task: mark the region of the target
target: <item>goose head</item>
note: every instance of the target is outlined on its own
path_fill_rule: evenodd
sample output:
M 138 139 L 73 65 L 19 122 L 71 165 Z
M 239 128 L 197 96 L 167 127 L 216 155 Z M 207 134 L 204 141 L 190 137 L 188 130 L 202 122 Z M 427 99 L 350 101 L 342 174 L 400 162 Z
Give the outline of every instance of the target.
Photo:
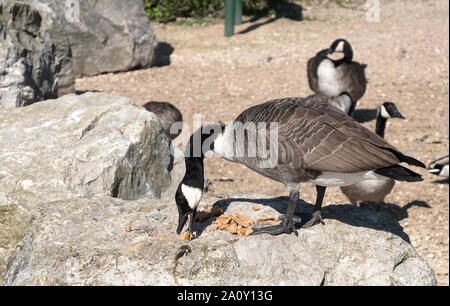
M 329 52 L 329 56 L 332 60 L 337 61 L 343 61 L 349 63 L 352 61 L 353 57 L 353 51 L 351 46 L 349 42 L 344 39 L 336 39 L 332 44 L 328 50 Z
M 385 119 L 393 118 L 406 119 L 399 111 L 396 106 L 395 103 L 391 102 L 385 102 L 380 106 L 379 111 L 379 115 Z

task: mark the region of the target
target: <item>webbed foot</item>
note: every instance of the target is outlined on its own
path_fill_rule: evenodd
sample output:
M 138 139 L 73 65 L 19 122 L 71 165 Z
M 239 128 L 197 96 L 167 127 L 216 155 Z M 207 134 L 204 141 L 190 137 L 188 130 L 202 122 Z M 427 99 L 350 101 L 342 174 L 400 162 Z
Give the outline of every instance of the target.
M 313 212 L 311 218 L 303 224 L 302 223 L 301 228 L 306 228 L 311 227 L 319 223 L 324 224 L 321 212 L 320 210 Z

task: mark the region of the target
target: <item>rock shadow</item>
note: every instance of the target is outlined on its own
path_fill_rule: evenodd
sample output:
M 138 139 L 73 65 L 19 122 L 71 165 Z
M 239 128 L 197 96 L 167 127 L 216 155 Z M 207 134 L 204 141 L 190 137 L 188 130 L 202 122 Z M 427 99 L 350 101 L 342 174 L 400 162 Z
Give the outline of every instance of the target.
M 75 93 L 75 95 L 82 95 L 86 93 L 98 93 L 102 91 L 96 90 L 76 90 Z

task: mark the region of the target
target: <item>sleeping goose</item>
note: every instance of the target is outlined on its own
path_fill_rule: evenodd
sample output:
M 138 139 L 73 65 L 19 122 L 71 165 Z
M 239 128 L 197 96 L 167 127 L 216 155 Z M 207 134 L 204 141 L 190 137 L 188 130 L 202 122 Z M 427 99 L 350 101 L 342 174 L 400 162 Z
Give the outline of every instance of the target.
M 179 215 L 177 231 L 179 235 L 189 218 L 188 230 L 192 233 L 197 207 L 202 197 L 204 180 L 204 157 L 206 152 L 211 150 L 221 157 L 231 161 L 240 163 L 266 177 L 284 184 L 289 192 L 289 204 L 283 221 L 277 226 L 255 229 L 253 234 L 269 233 L 273 235 L 295 232 L 294 212 L 299 196 L 299 183 L 308 182 L 316 185 L 317 193 L 316 203 L 311 219 L 301 221 L 301 227 L 311 226 L 321 221 L 321 207 L 326 187 L 351 185 L 359 181 L 375 179 L 381 176 L 403 181 L 414 182 L 423 180 L 420 175 L 400 165 L 403 162 L 416 166 L 424 167 L 423 163 L 402 153 L 382 138 L 367 129 L 341 111 L 329 105 L 328 101 L 321 95 L 304 98 L 288 98 L 274 100 L 248 108 L 239 115 L 233 123 L 227 125 L 219 124 L 206 125 L 192 134 L 185 150 L 186 173 L 176 192 L 175 197 Z M 258 153 L 255 154 L 255 139 L 258 139 Z
M 366 65 L 353 61 L 353 51 L 351 45 L 344 39 L 336 39 L 330 47 L 319 52 L 312 58 L 308 60 L 307 67 L 308 82 L 311 89 L 316 93 L 332 97 L 338 96 L 344 92 L 348 93 L 352 100 L 352 104 L 347 114 L 352 115 L 357 102 L 364 94 L 366 89 L 367 80 L 365 76 L 365 71 Z
M 428 169 L 429 172 L 436 175 L 445 177 L 449 178 L 449 155 L 445 155 L 447 156 L 442 157 L 437 160 L 433 161 L 430 165 Z
M 144 108 L 149 111 L 152 112 L 159 118 L 167 136 L 172 140 L 176 138 L 181 132 L 179 129 L 176 133 L 171 132 L 171 127 L 173 123 L 178 122 L 182 122 L 182 115 L 180 111 L 173 105 L 167 102 L 150 101 L 143 105 Z
M 395 180 L 388 177 L 382 177 L 372 180 L 362 181 L 352 185 L 340 187 L 341 191 L 343 192 L 353 205 L 357 205 L 358 201 L 366 201 L 375 202 L 377 205 L 377 210 L 379 210 L 384 202 L 385 197 L 391 192 L 395 184 Z M 384 137 L 386 123 L 389 118 L 395 118 L 406 119 L 398 110 L 395 104 L 391 102 L 384 102 L 378 109 L 377 114 L 375 133 L 384 139 Z

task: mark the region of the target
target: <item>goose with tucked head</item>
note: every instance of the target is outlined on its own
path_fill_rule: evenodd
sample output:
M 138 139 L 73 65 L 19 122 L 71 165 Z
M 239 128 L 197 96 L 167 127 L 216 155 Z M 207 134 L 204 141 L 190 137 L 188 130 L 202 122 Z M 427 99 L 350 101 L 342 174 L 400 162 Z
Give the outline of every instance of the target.
M 315 93 L 325 95 L 331 97 L 336 97 L 345 92 L 349 94 L 352 100 L 352 105 L 348 110 L 347 114 L 352 115 L 357 102 L 365 93 L 367 81 L 365 74 L 365 69 L 367 65 L 353 61 L 353 50 L 349 42 L 344 39 L 336 39 L 329 48 L 320 51 L 312 58 L 308 60 L 307 67 L 307 71 L 309 86 Z

